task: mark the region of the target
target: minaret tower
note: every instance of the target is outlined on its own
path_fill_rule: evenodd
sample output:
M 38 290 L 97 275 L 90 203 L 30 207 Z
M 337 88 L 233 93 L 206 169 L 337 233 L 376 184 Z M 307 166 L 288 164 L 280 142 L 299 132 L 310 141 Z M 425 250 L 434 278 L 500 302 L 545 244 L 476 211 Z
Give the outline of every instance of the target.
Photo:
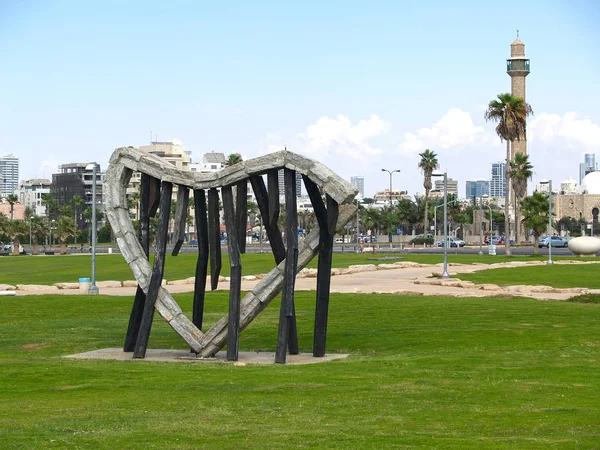
M 524 100 L 526 100 L 526 78 L 530 71 L 530 61 L 525 56 L 525 45 L 519 38 L 517 30 L 517 38 L 511 45 L 511 57 L 507 61 L 507 72 L 511 78 L 511 94 Z M 519 141 L 517 140 L 512 143 L 512 152 L 513 158 L 515 153 L 527 153 L 527 144 L 526 139 L 522 139 Z

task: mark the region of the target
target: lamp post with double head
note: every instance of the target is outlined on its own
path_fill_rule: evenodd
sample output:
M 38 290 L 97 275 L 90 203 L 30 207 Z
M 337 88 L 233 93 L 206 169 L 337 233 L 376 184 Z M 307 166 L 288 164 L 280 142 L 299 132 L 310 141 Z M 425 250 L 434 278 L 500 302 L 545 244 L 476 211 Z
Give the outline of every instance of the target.
M 91 283 L 88 289 L 88 294 L 92 294 L 95 295 L 99 293 L 99 289 L 96 285 L 96 239 L 97 241 L 96 233 L 97 231 L 96 212 L 97 171 L 97 165 L 95 162 L 86 166 L 86 170 L 92 170 L 92 270 Z
M 393 173 L 400 172 L 400 170 L 395 170 L 381 169 L 382 171 L 390 173 L 389 174 L 390 183 L 389 192 L 389 197 L 390 203 L 389 208 L 389 240 L 390 246 L 391 248 L 392 240 L 392 177 Z
M 449 278 L 449 274 L 447 268 L 447 249 L 448 243 L 447 228 L 448 230 L 447 221 L 448 223 L 447 216 L 447 172 L 442 173 L 438 170 L 432 171 L 432 176 L 437 177 L 443 177 L 444 189 L 444 236 L 443 247 L 444 257 L 443 272 L 441 278 L 445 279 Z

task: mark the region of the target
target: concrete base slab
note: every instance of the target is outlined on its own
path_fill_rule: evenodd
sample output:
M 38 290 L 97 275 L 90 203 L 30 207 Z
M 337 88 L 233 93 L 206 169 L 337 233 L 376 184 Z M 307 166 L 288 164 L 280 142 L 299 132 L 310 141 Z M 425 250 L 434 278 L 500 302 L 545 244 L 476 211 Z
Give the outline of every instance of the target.
M 132 352 L 125 352 L 120 348 L 106 348 L 88 352 L 66 356 L 66 358 L 79 359 L 127 360 L 145 362 L 163 362 L 228 363 L 239 366 L 243 366 L 249 364 L 275 364 L 275 352 L 239 352 L 239 357 L 238 361 L 227 361 L 226 352 L 218 352 L 215 357 L 207 358 L 198 357 L 194 353 L 184 350 L 148 349 L 144 359 L 135 359 Z M 338 359 L 347 358 L 349 354 L 328 354 L 322 357 L 313 357 L 312 354 L 301 353 L 297 355 L 288 355 L 286 364 L 291 365 L 313 364 L 326 362 Z

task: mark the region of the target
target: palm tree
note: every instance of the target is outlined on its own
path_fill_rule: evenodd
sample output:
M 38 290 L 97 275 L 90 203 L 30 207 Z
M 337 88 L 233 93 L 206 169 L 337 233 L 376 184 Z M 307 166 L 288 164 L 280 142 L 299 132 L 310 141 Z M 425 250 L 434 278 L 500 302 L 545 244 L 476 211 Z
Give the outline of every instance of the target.
M 28 227 L 26 222 L 22 220 L 11 220 L 10 225 L 10 234 L 13 241 L 13 255 L 19 255 L 20 247 L 20 238 L 28 234 Z
M 237 153 L 233 153 L 229 155 L 226 164 L 227 166 L 231 166 L 238 163 L 243 161 L 241 154 Z
M 533 174 L 533 167 L 529 160 L 529 156 L 524 153 L 518 153 L 514 155 L 514 160 L 510 162 L 512 182 L 514 195 L 515 209 L 515 219 L 517 224 L 519 223 L 521 202 L 527 193 L 527 180 L 531 179 Z M 519 242 L 519 235 L 521 234 L 522 228 L 517 226 L 515 229 L 516 235 L 515 242 Z
M 48 234 L 48 223 L 42 218 L 37 216 L 31 217 L 31 229 L 32 247 L 31 251 L 33 255 L 38 255 L 39 251 L 39 236 L 44 236 Z
M 424 177 L 424 181 L 423 185 L 425 189 L 425 201 L 424 224 L 424 234 L 426 235 L 429 231 L 428 213 L 429 193 L 432 187 L 431 179 L 432 173 L 438 166 L 437 154 L 426 148 L 425 152 L 419 154 L 421 159 L 418 165 L 422 172 Z
M 18 203 L 18 198 L 15 194 L 11 194 L 7 196 L 7 201 L 9 202 L 10 206 L 10 217 L 12 221 L 14 218 L 14 204 L 17 203 Z
M 526 135 L 526 120 L 528 116 L 533 114 L 532 108 L 521 98 L 512 95 L 507 93 L 497 95 L 497 99 L 490 102 L 484 116 L 486 121 L 498 122 L 495 131 L 502 141 L 506 141 L 506 168 L 505 219 L 505 231 L 506 235 L 505 244 L 505 252 L 506 256 L 511 256 L 509 232 L 509 183 L 511 175 L 510 169 L 511 155 L 511 143 L 515 140 L 525 139 Z
M 73 211 L 74 217 L 75 222 L 77 223 L 77 216 L 79 212 L 80 207 L 84 204 L 84 200 L 82 196 L 78 194 L 75 194 L 72 198 L 70 202 Z
M 60 254 L 66 254 L 67 252 L 66 244 L 68 239 L 72 237 L 76 237 L 78 234 L 78 230 L 72 217 L 64 215 L 58 219 L 55 232 L 60 244 Z
M 46 215 L 49 220 L 51 213 L 54 210 L 56 203 L 52 194 L 48 193 L 44 193 L 40 195 L 44 204 L 46 209 Z
M 539 192 L 534 192 L 532 196 L 525 197 L 521 203 L 521 208 L 523 216 L 522 223 L 527 228 L 532 230 L 536 242 L 541 234 L 547 229 L 549 220 L 548 221 L 549 205 L 548 196 Z M 534 254 L 539 254 L 538 246 L 534 244 Z

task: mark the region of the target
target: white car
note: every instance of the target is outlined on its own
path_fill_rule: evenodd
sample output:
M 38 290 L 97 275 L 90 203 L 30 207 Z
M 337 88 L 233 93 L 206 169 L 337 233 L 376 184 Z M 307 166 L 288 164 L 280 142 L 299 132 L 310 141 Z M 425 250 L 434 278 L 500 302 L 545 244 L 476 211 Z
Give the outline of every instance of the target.
M 446 239 L 448 239 L 448 247 L 464 247 L 466 244 L 466 242 L 458 238 L 453 236 L 450 236 Z M 443 240 L 440 240 L 435 242 L 435 246 L 439 247 L 443 247 Z

